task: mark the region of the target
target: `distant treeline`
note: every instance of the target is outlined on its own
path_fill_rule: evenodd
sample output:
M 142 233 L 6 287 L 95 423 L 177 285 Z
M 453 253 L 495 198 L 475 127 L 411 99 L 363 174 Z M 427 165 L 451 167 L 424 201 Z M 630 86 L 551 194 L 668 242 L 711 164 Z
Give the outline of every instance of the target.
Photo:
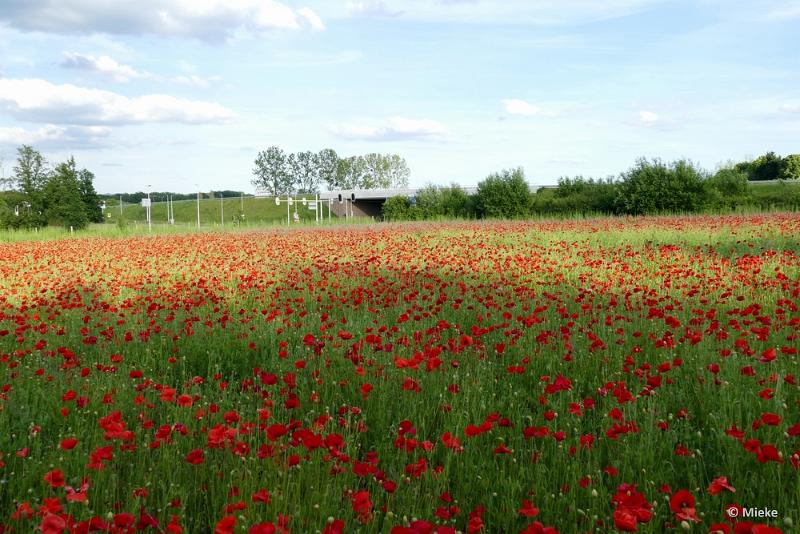
M 129 193 L 101 194 L 100 198 L 106 200 L 115 200 L 130 204 L 139 204 L 141 200 L 148 197 L 148 193 L 139 191 L 141 192 Z M 199 197 L 197 193 L 150 192 L 150 197 L 152 201 L 157 202 L 166 201 L 170 196 L 173 201 L 188 200 L 195 200 Z M 200 192 L 200 199 L 219 198 L 237 198 L 246 194 L 240 191 L 225 190 L 223 191 L 215 191 L 207 193 Z
M 430 219 L 443 217 L 474 218 L 521 218 L 537 215 L 599 214 L 616 215 L 637 215 L 667 213 L 694 213 L 704 211 L 732 211 L 743 208 L 796 210 L 800 208 L 800 183 L 788 186 L 788 180 L 800 179 L 800 156 L 776 157 L 772 154 L 744 164 L 730 163 L 712 174 L 689 160 L 677 160 L 669 163 L 641 158 L 629 169 L 618 176 L 599 179 L 580 176 L 560 178 L 556 187 L 531 192 L 521 168 L 492 174 L 479 184 L 476 195 L 469 195 L 456 184 L 446 187 L 429 185 L 419 190 L 414 198 L 399 196 L 388 199 L 383 208 L 384 219 L 389 221 Z M 775 184 L 755 185 L 757 181 L 777 179 Z M 784 163 L 775 166 L 776 158 Z M 771 178 L 777 171 L 779 178 Z

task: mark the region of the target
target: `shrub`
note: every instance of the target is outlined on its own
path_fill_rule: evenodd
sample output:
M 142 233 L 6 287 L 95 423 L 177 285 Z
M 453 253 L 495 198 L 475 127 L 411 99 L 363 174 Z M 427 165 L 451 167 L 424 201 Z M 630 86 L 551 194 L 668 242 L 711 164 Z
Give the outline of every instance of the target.
M 620 212 L 633 215 L 656 213 L 696 212 L 703 208 L 708 202 L 705 183 L 706 173 L 687 160 L 678 160 L 668 165 L 657 159 L 650 161 L 641 157 L 633 167 L 621 175 L 621 180 L 618 186 L 617 207 Z
M 382 215 L 384 220 L 389 221 L 409 220 L 410 202 L 407 196 L 396 196 L 387 199 L 382 208 Z
M 489 176 L 483 181 L 479 183 L 475 201 L 478 214 L 482 217 L 505 218 L 517 218 L 524 217 L 530 214 L 532 205 L 532 200 L 529 187 L 525 180 L 522 168 L 510 170 L 505 170 L 500 173 L 496 173 Z

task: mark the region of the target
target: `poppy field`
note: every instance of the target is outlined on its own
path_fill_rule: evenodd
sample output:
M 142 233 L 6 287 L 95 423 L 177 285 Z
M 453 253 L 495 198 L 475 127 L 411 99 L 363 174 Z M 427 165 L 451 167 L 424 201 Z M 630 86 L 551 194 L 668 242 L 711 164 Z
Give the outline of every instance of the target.
M 800 221 L 797 213 L 716 217 L 662 217 L 551 222 L 440 223 L 28 242 L 0 245 L 0 533 L 158 532 L 163 533 L 519 533 L 658 532 L 795 533 L 800 505 Z

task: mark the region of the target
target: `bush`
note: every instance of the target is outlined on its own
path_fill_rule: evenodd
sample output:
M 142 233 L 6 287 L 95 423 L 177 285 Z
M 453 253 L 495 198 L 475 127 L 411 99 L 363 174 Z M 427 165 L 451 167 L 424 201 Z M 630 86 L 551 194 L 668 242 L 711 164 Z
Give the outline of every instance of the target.
M 781 174 L 781 179 L 787 180 L 800 179 L 800 154 L 793 154 L 785 157 L 783 161 L 783 166 Z
M 588 178 L 578 176 L 573 178 L 563 177 L 558 180 L 558 185 L 548 202 L 536 202 L 537 208 L 556 213 L 601 213 L 608 214 L 615 213 L 616 205 L 617 187 L 612 178 L 608 178 L 604 180 Z
M 707 205 L 708 201 L 705 182 L 706 174 L 691 162 L 686 160 L 679 160 L 667 165 L 657 159 L 650 161 L 641 157 L 631 169 L 621 175 L 616 202 L 619 213 L 635 215 L 659 213 L 697 212 Z
M 441 194 L 439 189 L 431 184 L 429 184 L 418 190 L 415 199 L 415 204 L 419 211 L 420 218 L 425 219 L 432 219 L 443 215 Z
M 716 174 L 706 180 L 706 184 L 709 206 L 718 209 L 734 209 L 739 206 L 745 205 L 749 203 L 749 196 L 747 175 L 733 168 L 719 170 Z
M 440 194 L 441 210 L 443 215 L 449 217 L 472 218 L 474 215 L 474 204 L 471 202 L 470 197 L 459 185 L 454 183 L 451 186 L 440 189 Z
M 528 216 L 531 212 L 532 202 L 529 186 L 525 180 L 522 168 L 510 170 L 505 170 L 500 173 L 492 174 L 479 184 L 475 200 L 478 215 L 482 217 L 501 218 L 519 218 Z
M 385 221 L 400 221 L 409 219 L 410 202 L 407 196 L 396 196 L 387 199 L 382 208 L 382 216 Z

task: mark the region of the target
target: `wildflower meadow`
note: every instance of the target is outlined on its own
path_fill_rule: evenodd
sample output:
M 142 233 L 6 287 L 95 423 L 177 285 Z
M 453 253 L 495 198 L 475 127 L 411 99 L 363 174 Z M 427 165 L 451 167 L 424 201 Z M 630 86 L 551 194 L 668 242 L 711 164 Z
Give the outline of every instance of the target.
M 0 244 L 0 533 L 375 533 L 525 533 L 656 532 L 795 533 L 800 509 L 800 216 L 794 214 L 723 216 L 608 218 L 554 222 L 439 222 L 114 238 L 100 237 Z

